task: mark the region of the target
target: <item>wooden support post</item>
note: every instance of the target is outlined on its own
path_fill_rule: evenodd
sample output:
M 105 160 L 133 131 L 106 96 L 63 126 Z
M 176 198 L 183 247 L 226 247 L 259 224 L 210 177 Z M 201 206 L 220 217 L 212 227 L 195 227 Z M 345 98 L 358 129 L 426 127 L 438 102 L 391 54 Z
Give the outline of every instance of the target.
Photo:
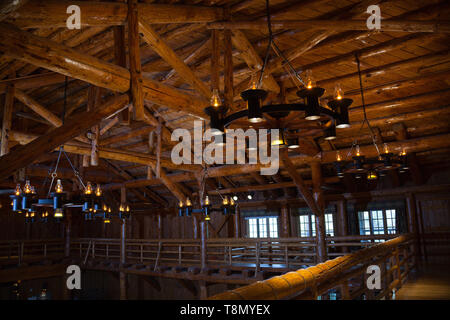
M 415 259 L 416 266 L 421 256 L 419 241 L 419 232 L 417 220 L 417 215 L 416 202 L 414 194 L 410 193 L 406 196 L 407 211 L 408 227 L 408 232 L 414 234 L 413 247 Z
M 199 292 L 199 296 L 200 300 L 204 300 L 207 299 L 208 295 L 208 291 L 207 289 L 206 282 L 204 280 L 200 280 L 199 283 L 199 288 L 200 288 Z
M 134 115 L 136 120 L 144 120 L 144 107 L 143 84 L 141 69 L 140 46 L 140 41 L 139 24 L 137 0 L 128 0 L 128 35 L 130 71 L 130 80 L 131 96 L 134 109 Z
M 158 118 L 157 136 L 156 153 L 156 165 L 155 174 L 157 178 L 160 178 L 161 174 L 161 166 L 162 138 L 162 122 L 161 118 Z
M 69 257 L 70 255 L 70 246 L 71 238 L 72 220 L 71 211 L 68 211 L 66 215 L 65 228 L 65 240 L 64 255 L 65 257 Z
M 14 103 L 14 96 L 15 90 L 14 85 L 8 85 L 6 93 L 3 113 L 3 117 L 1 137 L 0 156 L 6 155 L 9 151 L 9 135 L 11 128 L 12 119 L 12 115 Z
M 237 204 L 234 216 L 234 237 L 237 238 L 241 238 L 241 221 L 240 208 Z
M 284 238 L 290 237 L 290 211 L 288 205 L 284 204 L 283 203 L 280 211 L 281 231 L 281 237 L 286 237 Z
M 198 218 L 196 214 L 192 214 L 192 219 L 193 235 L 193 239 L 198 239 Z
M 123 269 L 123 267 L 126 261 L 126 232 L 127 226 L 126 219 L 123 219 L 121 224 L 120 243 L 120 264 Z M 125 272 L 121 271 L 119 273 L 120 296 L 120 300 L 127 300 L 127 275 Z
M 338 224 L 339 236 L 345 236 L 349 235 L 348 232 L 348 223 L 347 208 L 347 204 L 345 200 L 339 200 L 337 204 L 337 220 Z M 348 248 L 349 247 L 345 246 L 341 248 L 343 253 L 348 253 Z
M 220 35 L 218 31 L 219 30 L 211 30 L 211 85 L 211 90 L 218 89 L 220 88 L 219 83 L 220 79 L 219 70 L 219 64 L 220 52 L 219 39 Z
M 316 203 L 319 213 L 315 218 L 316 226 L 317 256 L 318 262 L 323 262 L 327 260 L 327 254 L 325 236 L 326 238 L 325 227 L 324 202 L 323 196 L 322 185 L 322 174 L 321 163 L 317 161 L 311 163 L 312 175 L 313 187 L 314 199 Z
M 200 223 L 201 239 L 201 270 L 204 271 L 206 270 L 207 264 L 207 243 L 206 224 L 208 222 L 204 221 L 201 221 Z

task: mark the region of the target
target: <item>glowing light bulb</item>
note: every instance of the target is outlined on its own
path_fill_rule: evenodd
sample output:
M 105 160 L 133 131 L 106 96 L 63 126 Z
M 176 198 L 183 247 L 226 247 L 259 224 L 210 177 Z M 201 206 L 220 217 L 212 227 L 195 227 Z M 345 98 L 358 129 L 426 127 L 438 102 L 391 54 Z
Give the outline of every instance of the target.
M 130 208 L 128 204 L 126 207 L 126 211 L 129 212 L 130 210 Z
M 338 150 L 336 153 L 336 159 L 337 161 L 341 161 L 342 160 L 341 157 L 340 153 Z
M 108 213 L 111 213 L 112 209 L 111 211 L 111 207 L 108 207 Z
M 192 205 L 191 201 L 188 197 L 186 200 L 186 205 L 187 207 L 191 207 Z
M 62 193 L 63 191 L 63 187 L 60 179 L 58 179 L 55 188 L 56 193 Z
M 32 194 L 36 194 L 36 191 L 34 186 L 31 187 L 31 192 Z
M 228 203 L 228 199 L 226 195 L 223 199 L 223 203 L 221 203 L 225 206 L 228 205 L 229 201 Z
M 102 191 L 99 184 L 97 184 L 95 192 L 95 195 L 98 197 L 100 197 L 102 193 Z
M 124 206 L 121 204 L 120 203 L 119 211 L 122 212 L 124 211 Z
M 232 199 L 235 201 L 239 200 L 238 199 L 238 198 L 235 194 L 235 197 L 234 195 Z
M 389 153 L 389 149 L 387 144 L 385 142 L 383 146 L 384 150 L 384 153 L 387 154 Z
M 30 181 L 28 180 L 26 180 L 26 182 L 24 186 L 24 192 L 28 194 L 29 193 L 31 193 L 31 188 Z
M 205 221 L 209 221 L 210 220 L 210 216 L 208 215 L 205 216 Z
M 251 89 L 253 90 L 257 89 L 257 85 L 256 81 L 252 81 Z
M 105 218 L 104 221 L 105 224 L 109 224 L 111 222 L 109 218 Z
M 230 205 L 233 206 L 235 205 L 235 202 L 233 198 L 230 198 Z
M 183 207 L 183 203 L 180 199 L 179 204 L 179 208 L 182 208 Z
M 87 195 L 88 195 L 92 194 L 93 190 L 92 191 L 92 186 L 90 182 L 87 182 L 84 193 Z
M 248 194 L 250 195 L 247 195 L 248 200 L 252 200 L 252 195 Z
M 217 107 L 221 106 L 221 100 L 218 91 L 218 89 L 214 89 L 212 94 L 210 102 L 213 107 Z
M 103 207 L 103 211 L 105 211 L 106 213 L 107 209 L 107 207 L 104 203 Z
M 406 149 L 404 148 L 402 148 L 402 150 L 400 154 L 402 156 L 406 156 L 407 152 L 406 154 Z
M 339 83 L 335 85 L 334 98 L 334 99 L 338 100 L 342 100 L 344 96 L 344 93 Z
M 360 148 L 359 145 L 356 145 L 356 155 L 357 157 L 361 156 Z
M 22 193 L 22 191 L 20 185 L 21 184 L 17 184 L 15 190 L 15 195 L 18 196 Z
M 377 175 L 375 171 L 369 171 L 367 175 L 367 179 L 369 180 L 373 180 L 377 179 Z
M 309 70 L 306 70 L 306 87 L 307 89 L 311 89 L 316 86 L 316 83 L 312 76 L 312 73 L 311 69 L 307 69 Z
M 210 197 L 206 196 L 205 201 L 205 206 L 209 206 L 210 204 L 209 198 Z

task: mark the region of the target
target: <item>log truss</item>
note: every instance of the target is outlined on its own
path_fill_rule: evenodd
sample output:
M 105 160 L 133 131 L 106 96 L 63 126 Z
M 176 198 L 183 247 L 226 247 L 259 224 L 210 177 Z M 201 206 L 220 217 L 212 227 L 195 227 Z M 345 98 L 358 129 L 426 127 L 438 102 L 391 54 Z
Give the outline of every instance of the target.
M 219 88 L 234 111 L 244 108 L 238 96 L 261 71 L 267 40 L 263 9 L 257 1 L 234 1 L 230 7 L 226 1 L 217 1 L 213 7 L 206 1 L 188 1 L 182 5 L 172 1 L 161 1 L 157 3 L 77 1 L 83 14 L 81 30 L 67 30 L 66 25 L 68 1 L 30 1 L 7 2 L 0 12 L 0 93 L 3 97 L 0 178 L 4 186 L 13 185 L 12 173 L 26 166 L 28 175 L 40 180 L 45 175 L 42 168 L 49 167 L 56 156 L 51 152 L 61 146 L 87 166 L 80 171 L 95 182 L 106 183 L 105 191 L 126 187 L 133 202 L 149 202 L 157 206 L 175 206 L 177 201 L 198 195 L 197 175 L 203 170 L 201 165 L 174 165 L 169 158 L 172 146 L 171 131 L 177 128 L 192 129 L 192 121 L 206 118 L 202 109 L 208 105 L 212 89 Z M 364 117 L 354 59 L 356 54 L 361 61 L 366 100 L 366 114 L 381 139 L 393 152 L 405 148 L 413 154 L 412 171 L 401 177 L 400 183 L 409 179 L 422 184 L 426 179 L 424 168 L 447 167 L 450 150 L 449 123 L 450 118 L 448 74 L 450 70 L 449 37 L 450 5 L 444 1 L 425 1 L 411 5 L 405 1 L 390 3 L 372 0 L 349 3 L 322 1 L 280 2 L 273 6 L 275 38 L 285 56 L 297 71 L 312 70 L 318 84 L 326 89 L 325 98 L 332 97 L 334 84 L 339 82 L 346 95 L 355 100 L 350 110 L 351 128 L 338 130 L 338 138 L 331 143 L 316 138 L 302 141 L 300 149 L 284 154 L 279 173 L 274 176 L 259 176 L 259 165 L 226 165 L 206 168 L 208 194 L 244 195 L 250 191 L 256 193 L 256 199 L 299 196 L 304 198 L 314 212 L 321 210 L 310 194 L 319 181 L 311 181 L 311 163 L 321 162 L 323 190 L 345 189 L 343 182 L 336 178 L 332 166 L 336 149 L 347 154 L 356 138 L 366 156 L 376 156 L 369 130 L 362 126 Z M 280 56 L 271 56 L 265 72 L 263 87 L 271 93 L 267 101 L 294 101 L 297 85 Z M 384 18 L 381 31 L 375 32 L 364 29 L 367 5 L 379 3 Z M 68 80 L 67 110 L 63 111 L 64 83 L 66 76 Z M 293 125 L 302 120 L 288 116 L 284 125 Z M 369 191 L 375 186 L 366 184 L 358 186 Z M 128 33 L 127 42 L 124 36 L 125 28 Z

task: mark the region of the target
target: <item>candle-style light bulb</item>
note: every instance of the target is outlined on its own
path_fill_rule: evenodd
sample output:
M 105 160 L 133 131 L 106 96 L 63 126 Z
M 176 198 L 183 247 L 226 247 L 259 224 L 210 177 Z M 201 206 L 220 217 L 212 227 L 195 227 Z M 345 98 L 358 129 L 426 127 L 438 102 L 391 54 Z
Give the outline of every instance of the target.
M 179 208 L 183 208 L 183 203 L 180 199 L 179 204 Z
M 213 107 L 217 107 L 221 106 L 221 100 L 219 94 L 218 89 L 214 89 L 212 93 L 211 100 L 210 102 Z
M 20 185 L 21 184 L 17 184 L 15 190 L 15 195 L 18 196 L 22 193 L 22 191 Z
M 309 70 L 306 70 L 306 87 L 307 89 L 311 89 L 316 86 L 316 83 L 312 76 L 312 73 L 311 69 L 307 69 Z
M 191 201 L 188 197 L 186 200 L 186 205 L 187 207 L 191 207 L 192 205 Z
M 126 207 L 126 211 L 129 212 L 130 210 L 130 208 L 128 204 Z
M 252 82 L 251 88 L 249 89 L 256 90 L 257 88 L 257 83 L 254 79 Z
M 404 148 L 402 148 L 402 150 L 400 154 L 402 156 L 406 156 L 407 152 L 406 154 L 406 149 Z
M 99 184 L 98 183 L 96 187 L 95 194 L 98 198 L 99 197 L 102 195 L 102 191 Z
M 61 193 L 63 192 L 63 188 L 62 183 L 60 179 L 58 179 L 55 188 L 56 193 Z
M 108 213 L 111 213 L 112 209 L 111 211 L 111 207 L 108 207 Z
M 223 206 L 224 206 L 228 205 L 229 201 L 228 203 L 228 198 L 226 195 L 223 199 Z
M 233 198 L 230 198 L 230 206 L 234 206 L 235 202 Z
M 34 186 L 31 186 L 31 192 L 32 194 L 36 194 L 36 191 Z
M 87 195 L 93 194 L 92 193 L 93 191 L 92 186 L 90 182 L 87 182 L 84 193 Z
M 120 212 L 123 212 L 124 211 L 124 207 L 123 204 L 120 204 L 119 209 Z
M 209 206 L 210 204 L 209 198 L 210 197 L 206 196 L 205 201 L 205 206 Z
M 104 203 L 103 207 L 103 211 L 106 212 L 108 208 L 107 207 Z
M 337 161 L 341 161 L 342 160 L 341 157 L 340 153 L 338 150 L 336 153 L 336 159 Z
M 361 156 L 360 148 L 359 145 L 356 145 L 356 156 L 359 156 L 357 157 Z
M 339 83 L 338 82 L 335 86 L 334 97 L 334 99 L 338 100 L 342 100 L 344 96 L 344 93 Z
M 26 180 L 26 182 L 24 186 L 24 193 L 31 193 L 31 188 L 30 181 L 28 180 Z
M 389 149 L 387 144 L 385 142 L 383 146 L 384 150 L 384 153 L 387 154 L 389 153 Z

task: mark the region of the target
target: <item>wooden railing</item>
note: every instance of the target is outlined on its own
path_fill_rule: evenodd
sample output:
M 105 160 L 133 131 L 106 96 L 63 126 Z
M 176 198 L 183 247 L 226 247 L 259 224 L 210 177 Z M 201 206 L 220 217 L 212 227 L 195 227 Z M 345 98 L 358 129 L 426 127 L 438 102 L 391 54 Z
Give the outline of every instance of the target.
M 38 261 L 43 259 L 63 256 L 64 252 L 64 243 L 63 239 L 45 239 L 41 240 L 20 240 L 0 241 L 0 264 L 8 264 L 12 263 L 20 265 L 22 262 L 35 260 Z
M 245 238 L 237 239 L 232 238 L 218 239 L 208 239 L 203 247 L 201 240 L 185 239 L 126 239 L 125 257 L 126 263 L 138 263 L 154 266 L 155 271 L 159 265 L 174 266 L 198 266 L 202 267 L 215 266 L 226 266 L 252 268 L 257 272 L 263 268 L 273 268 L 296 269 L 317 264 L 315 249 L 315 238 L 305 238 L 249 239 Z M 120 260 L 120 239 L 79 238 L 71 240 L 71 255 L 80 257 L 85 263 L 88 259 Z M 395 235 L 380 235 L 376 236 L 352 236 L 327 238 L 328 255 L 332 257 L 341 256 L 353 251 L 373 245 L 377 241 L 382 241 L 393 238 Z M 202 265 L 202 254 L 205 258 L 206 265 Z
M 226 300 L 235 299 L 244 300 L 277 299 L 390 299 L 406 280 L 411 269 L 415 267 L 416 262 L 413 250 L 413 239 L 411 235 L 403 235 L 391 240 L 374 245 L 368 248 L 345 255 L 305 269 L 301 269 L 278 276 L 230 291 L 225 292 L 212 297 L 209 299 Z M 367 273 L 367 267 L 372 265 L 379 266 L 381 271 L 380 277 L 381 281 L 381 288 L 369 289 L 366 279 L 372 274 Z

